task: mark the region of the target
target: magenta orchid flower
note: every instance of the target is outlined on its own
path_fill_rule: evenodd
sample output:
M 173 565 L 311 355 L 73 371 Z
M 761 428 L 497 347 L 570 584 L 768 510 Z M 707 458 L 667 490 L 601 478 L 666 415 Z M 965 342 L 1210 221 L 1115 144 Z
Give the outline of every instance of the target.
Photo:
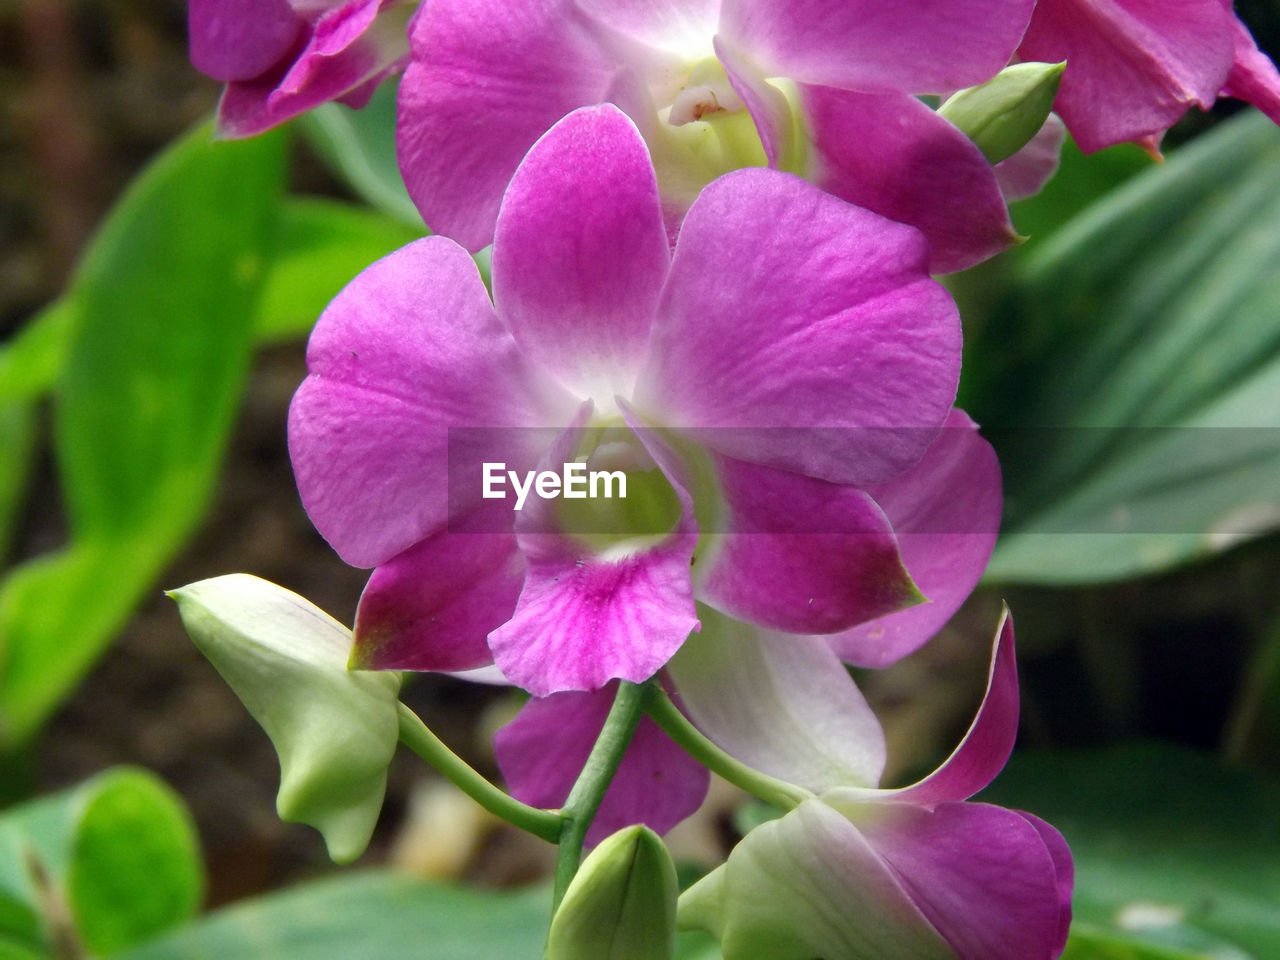
M 365 105 L 379 81 L 400 67 L 408 51 L 406 28 L 409 8 L 402 0 L 189 0 L 190 56 L 195 67 L 226 84 L 218 109 L 217 128 L 221 136 L 235 138 L 255 135 L 323 103 L 337 100 L 355 108 Z
M 978 582 L 993 549 L 1002 505 L 999 466 L 994 452 L 965 414 L 956 410 L 918 465 L 893 480 L 869 490 L 895 527 L 906 568 L 929 601 L 829 636 L 794 636 L 752 629 L 703 607 L 701 632 L 688 640 L 663 675 L 672 696 L 727 740 L 722 744 L 748 761 L 773 764 L 784 755 L 793 766 L 776 774 L 823 788 L 836 784 L 875 785 L 884 766 L 883 739 L 875 720 L 836 657 L 861 666 L 883 667 L 918 649 L 945 624 Z M 554 809 L 563 805 L 608 712 L 614 694 L 607 688 L 591 692 L 566 692 L 530 701 L 494 739 L 495 754 L 510 792 L 525 803 Z M 592 843 L 629 824 L 642 823 L 662 834 L 701 807 L 708 785 L 707 772 L 646 719 L 594 821 L 588 838 Z M 735 730 L 751 731 L 747 740 L 734 740 Z M 741 718 L 726 711 L 746 708 Z M 767 709 L 769 722 L 758 719 Z
M 1027 60 L 1068 61 L 1055 105 L 1077 143 L 1086 153 L 1128 140 L 1138 142 L 1156 152 L 1161 136 L 1193 105 L 1207 110 L 1221 94 L 1254 103 L 1275 122 L 1280 123 L 1280 76 L 1271 60 L 1259 51 L 1247 29 L 1233 13 L 1231 0 L 1180 0 L 1176 2 L 1113 0 L 1039 0 L 1017 56 Z
M 714 692 L 700 711 L 685 707 L 708 733 L 754 767 L 801 782 L 817 793 L 784 816 L 752 830 L 731 853 L 727 861 L 688 890 L 680 900 L 681 925 L 708 929 L 719 938 L 726 960 L 821 956 L 868 960 L 891 956 L 972 960 L 1050 960 L 1063 950 L 1069 925 L 1073 869 L 1069 848 L 1055 828 L 1029 814 L 966 800 L 989 783 L 1008 760 L 1015 738 L 1019 703 L 1012 624 L 1007 615 L 997 632 L 985 698 L 963 741 L 937 770 L 912 786 L 894 789 L 842 784 L 818 752 L 790 754 L 774 729 L 778 707 L 767 703 L 763 710 Z M 877 777 L 884 758 L 880 728 L 862 725 L 863 774 Z M 847 714 L 867 709 L 850 680 L 842 696 Z M 830 725 L 811 729 L 810 742 L 851 731 Z M 852 754 L 850 745 L 831 739 L 828 750 Z M 814 712 L 802 699 L 793 701 L 792 710 Z M 828 683 L 839 682 L 830 669 Z
M 404 181 L 429 226 L 473 251 L 489 244 L 505 186 L 526 150 L 546 129 L 574 108 L 610 100 L 634 120 L 652 151 L 669 224 L 675 224 L 705 183 L 734 168 L 766 165 L 796 173 L 843 199 L 920 229 L 930 239 L 932 273 L 963 269 L 1000 251 L 1016 240 L 996 178 L 976 145 L 914 95 L 949 92 L 987 80 L 1007 64 L 1028 22 L 1033 0 L 954 0 L 944 5 L 918 2 L 886 4 L 869 0 L 697 0 L 680 3 L 636 3 L 629 0 L 437 0 L 423 6 L 411 25 L 411 60 L 400 87 L 398 146 Z
M 492 304 L 466 251 L 443 237 L 427 237 L 383 259 L 359 275 L 321 316 L 308 348 L 309 371 L 290 409 L 290 450 L 304 504 L 318 528 L 347 562 L 376 568 L 357 611 L 355 663 L 362 667 L 459 671 L 494 662 L 511 681 L 537 695 L 600 688 L 613 679 L 644 681 L 664 664 L 698 624 L 694 600 L 774 629 L 800 633 L 839 632 L 922 600 L 905 569 L 889 519 L 866 489 L 889 482 L 919 463 L 948 418 L 959 372 L 959 325 L 954 303 L 927 272 L 927 245 L 918 232 L 837 200 L 793 176 L 768 170 L 741 170 L 716 180 L 692 205 L 673 251 L 668 243 L 653 166 L 636 127 L 608 105 L 575 111 L 532 148 L 508 188 L 496 227 Z M 667 519 L 654 534 L 602 545 L 567 528 L 550 500 L 515 514 L 509 501 L 482 501 L 480 461 L 502 460 L 516 471 L 577 459 L 607 459 L 645 477 Z

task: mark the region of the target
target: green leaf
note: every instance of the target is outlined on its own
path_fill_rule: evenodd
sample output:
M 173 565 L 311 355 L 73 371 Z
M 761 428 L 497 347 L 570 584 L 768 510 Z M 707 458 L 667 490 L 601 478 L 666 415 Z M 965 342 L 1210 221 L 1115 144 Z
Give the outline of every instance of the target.
M 989 568 L 990 580 L 1053 583 L 1091 582 L 1146 573 L 1213 553 L 1280 525 L 1280 504 L 1271 492 L 1280 488 L 1280 326 L 1274 323 L 1280 298 L 1280 195 L 1275 189 L 1275 170 L 1280 161 L 1280 130 L 1251 111 L 1178 151 L 1166 166 L 1140 175 L 1081 214 L 1016 263 L 1010 299 L 971 342 L 969 407 L 989 427 L 1006 473 L 1006 531 Z
M 153 937 L 189 920 L 197 911 L 203 892 L 203 870 L 195 828 L 179 797 L 158 777 L 141 769 L 114 768 L 70 790 L 19 806 L 0 816 L 0 939 L 34 950 L 42 949 L 50 897 L 54 897 L 72 921 L 74 938 L 95 955 L 105 956 Z M 49 889 L 40 888 L 28 867 L 36 863 Z
M 257 335 L 260 342 L 276 342 L 306 335 L 328 303 L 358 272 L 385 255 L 423 235 L 421 230 L 415 230 L 381 213 L 335 201 L 315 198 L 289 197 L 281 207 L 277 245 L 257 307 Z
M 19 510 L 24 498 L 35 452 L 36 412 L 32 404 L 24 402 L 7 403 L 0 399 L 0 562 L 6 557 L 19 517 Z
M 384 83 L 377 90 L 367 106 L 357 111 L 330 103 L 309 112 L 299 119 L 300 128 L 309 143 L 358 196 L 403 224 L 421 233 L 425 226 L 404 185 L 398 165 L 395 148 L 396 110 L 396 83 Z
M 57 378 L 65 358 L 66 348 L 70 333 L 77 321 L 74 300 L 67 295 L 33 315 L 18 334 L 0 348 L 0 403 L 32 400 L 46 393 Z
M 55 442 L 72 529 L 72 542 L 63 552 L 26 563 L 0 587 L 0 747 L 25 741 L 89 666 L 203 515 L 213 488 L 249 360 L 255 299 L 269 258 L 274 215 L 283 180 L 283 140 L 278 136 L 214 145 L 202 127 L 165 152 L 131 187 L 94 240 L 69 292 L 70 339 L 57 387 Z M 51 343 L 59 328 L 45 317 L 32 342 Z
M 203 897 L 203 882 L 198 840 L 193 823 L 181 801 L 162 781 L 141 770 L 116 770 L 100 778 L 81 815 L 73 846 L 67 881 L 68 897 L 82 941 L 96 954 L 110 954 L 154 936 L 193 918 Z
M 1070 844 L 1076 862 L 1075 930 L 1086 939 L 1146 944 L 1148 953 L 1089 953 L 1079 949 L 1071 957 L 1155 957 L 1271 958 L 1280 954 L 1280 783 L 1241 771 L 1222 768 L 1210 757 L 1188 750 L 1160 744 L 1135 744 L 1106 750 L 1018 755 L 981 799 L 1033 812 L 1059 828 Z
M 350 872 L 223 909 L 172 935 L 121 955 L 121 960 L 211 960 L 216 957 L 243 960 L 351 960 L 355 958 L 394 958 L 398 960 L 539 960 L 548 924 L 549 893 L 543 888 L 516 893 L 492 893 L 424 883 L 384 872 Z

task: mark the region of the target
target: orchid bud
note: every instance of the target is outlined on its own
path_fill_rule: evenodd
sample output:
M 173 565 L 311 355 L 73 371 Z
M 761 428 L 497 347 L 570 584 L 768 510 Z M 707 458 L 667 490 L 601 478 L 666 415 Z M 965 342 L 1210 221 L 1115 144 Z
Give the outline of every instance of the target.
M 276 807 L 282 820 L 309 824 L 323 833 L 331 858 L 340 863 L 354 860 L 366 847 L 383 802 L 387 768 L 398 742 L 398 674 L 347 670 L 352 640 L 351 632 L 305 599 L 272 583 L 246 574 L 234 574 L 201 581 L 170 592 L 192 639 L 236 693 L 273 742 L 281 763 L 281 782 Z
M 615 832 L 591 852 L 572 881 L 551 923 L 547 949 L 547 960 L 662 960 L 673 957 L 675 944 L 675 917 L 678 887 L 674 863 L 660 838 L 651 829 L 638 825 Z
M 1010 65 L 986 83 L 959 91 L 942 104 L 938 112 L 972 139 L 990 162 L 995 164 L 1011 156 L 1028 143 L 1042 127 L 1050 113 L 1066 65 L 1065 61 L 1060 63 L 1027 62 Z

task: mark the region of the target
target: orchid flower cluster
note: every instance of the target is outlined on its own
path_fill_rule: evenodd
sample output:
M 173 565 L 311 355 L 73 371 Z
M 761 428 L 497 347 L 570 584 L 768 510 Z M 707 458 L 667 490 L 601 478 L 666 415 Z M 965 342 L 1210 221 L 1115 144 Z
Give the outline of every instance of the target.
M 282 759 L 281 815 L 319 826 L 337 860 L 359 855 L 373 830 L 395 744 L 403 741 L 498 815 L 560 845 L 549 957 L 670 956 L 676 923 L 712 932 L 727 958 L 1056 958 L 1070 920 L 1072 860 L 1060 833 L 1036 817 L 969 800 L 994 778 L 1012 750 L 1019 708 L 1011 618 L 996 627 L 987 692 L 966 737 L 938 770 L 909 787 L 884 788 L 885 736 L 846 667 L 886 667 L 928 642 L 975 587 L 993 547 L 1002 504 L 996 455 L 955 402 L 962 335 L 956 305 L 934 276 L 970 267 L 1020 241 L 1006 205 L 1048 181 L 1066 130 L 1086 152 L 1130 140 L 1157 154 L 1161 136 L 1190 107 L 1235 95 L 1280 121 L 1280 77 L 1224 0 L 1155 4 L 1113 0 L 957 0 L 888 4 L 849 0 L 432 0 L 418 8 L 396 0 L 190 0 L 192 60 L 227 86 L 218 111 L 223 135 L 249 136 L 330 99 L 358 106 L 384 76 L 399 71 L 398 155 L 405 184 L 432 233 L 364 269 L 319 317 L 289 418 L 289 448 L 302 501 L 318 530 L 348 564 L 373 569 L 351 632 L 287 590 L 238 574 L 175 591 L 188 629 L 274 739 Z M 510 795 L 471 772 L 397 701 L 398 671 L 441 671 L 515 685 L 532 696 L 494 744 Z M 702 805 L 712 770 L 779 809 L 678 900 L 668 857 L 656 837 Z M 627 491 L 615 500 L 572 488 L 588 471 Z M 630 884 L 649 891 L 643 910 L 618 906 Z M 491 292 L 471 255 L 492 244 Z

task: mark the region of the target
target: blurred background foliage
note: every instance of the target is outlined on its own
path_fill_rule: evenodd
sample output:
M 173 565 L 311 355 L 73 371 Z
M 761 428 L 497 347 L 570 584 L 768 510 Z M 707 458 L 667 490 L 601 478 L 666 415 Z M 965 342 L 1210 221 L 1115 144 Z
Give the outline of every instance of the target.
M 274 818 L 275 761 L 266 739 L 188 642 L 159 588 L 242 569 L 282 582 L 349 623 L 363 578 L 330 555 L 297 505 L 284 446 L 284 409 L 302 374 L 303 340 L 324 304 L 358 269 L 424 231 L 394 168 L 392 87 L 360 114 L 330 106 L 278 133 L 249 142 L 212 144 L 205 121 L 218 92 L 186 65 L 182 0 L 18 0 L 0 11 L 0 562 L 0 960 L 52 957 L 536 957 L 547 919 L 544 889 L 494 892 L 539 879 L 548 861 L 543 844 L 504 831 L 413 766 L 397 764 L 381 829 L 363 869 L 330 875 L 318 836 Z M 1020 749 L 989 797 L 1042 814 L 1065 832 L 1078 858 L 1077 917 L 1068 957 L 1138 960 L 1280 957 L 1280 285 L 1280 132 L 1254 113 L 1225 106 L 1174 128 L 1164 166 L 1125 146 L 1085 158 L 1069 146 L 1047 191 L 1014 207 L 1026 245 L 949 281 L 965 316 L 967 343 L 961 400 L 998 448 L 1007 481 L 1005 530 L 984 586 L 938 640 L 891 670 L 858 675 L 886 725 L 899 781 L 944 756 L 972 713 L 1000 600 L 1017 616 L 1024 699 Z M 429 676 L 412 685 L 406 699 L 467 758 L 492 773 L 487 739 L 512 707 L 501 694 Z M 691 877 L 733 843 L 735 794 L 718 788 L 706 810 L 671 838 Z M 1280 50 L 1280 9 L 1266 0 L 1236 4 L 1265 50 Z M 709 959 L 715 950 L 689 937 L 683 955 Z

